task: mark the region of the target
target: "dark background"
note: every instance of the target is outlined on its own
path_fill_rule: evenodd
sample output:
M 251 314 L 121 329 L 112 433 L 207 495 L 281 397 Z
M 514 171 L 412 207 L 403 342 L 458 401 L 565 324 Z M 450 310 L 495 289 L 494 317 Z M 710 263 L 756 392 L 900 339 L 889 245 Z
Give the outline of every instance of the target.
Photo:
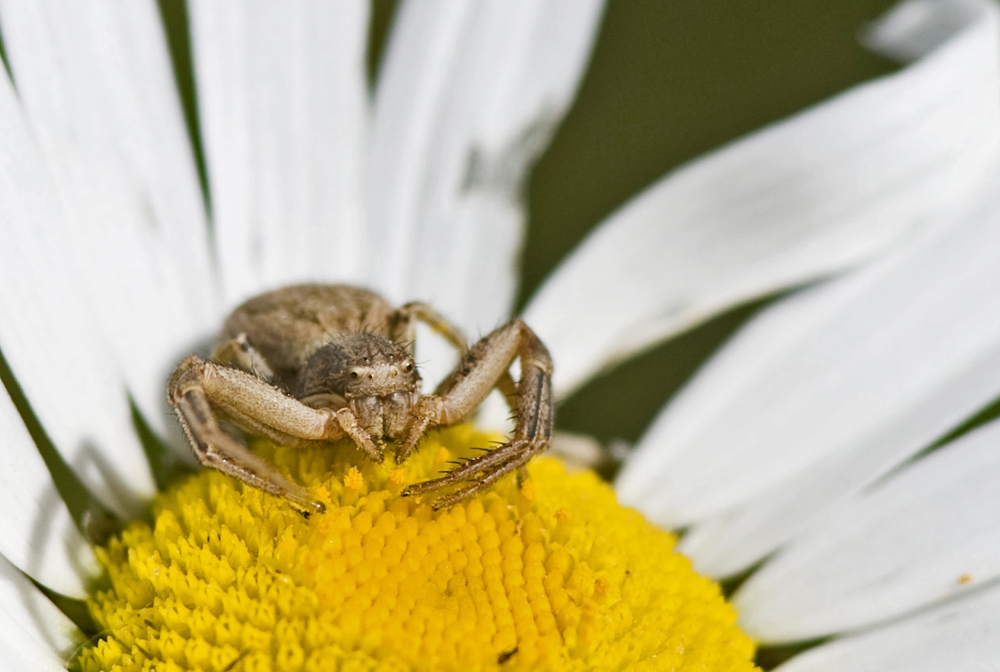
M 523 255 L 524 271 L 521 304 L 587 231 L 635 193 L 665 173 L 704 152 L 832 96 L 851 85 L 892 71 L 896 65 L 859 47 L 858 30 L 894 4 L 887 0 L 775 0 L 766 2 L 619 0 L 610 2 L 591 64 L 575 104 L 548 152 L 538 164 L 529 183 L 530 232 Z M 559 426 L 586 432 L 603 439 L 618 437 L 634 441 L 667 399 L 690 376 L 707 355 L 754 310 L 754 306 L 736 310 L 645 355 L 590 383 L 559 407 Z

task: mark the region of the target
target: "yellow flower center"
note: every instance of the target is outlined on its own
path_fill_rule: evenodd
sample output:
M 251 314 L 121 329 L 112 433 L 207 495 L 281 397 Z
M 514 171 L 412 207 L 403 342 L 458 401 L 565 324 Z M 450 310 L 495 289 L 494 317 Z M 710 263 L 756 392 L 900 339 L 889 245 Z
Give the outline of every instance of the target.
M 654 527 L 636 512 L 618 506 L 610 488 L 589 472 L 568 473 L 555 458 L 534 459 L 521 488 L 511 476 L 483 495 L 436 513 L 419 499 L 398 497 L 403 485 L 429 479 L 495 438 L 467 426 L 428 435 L 418 453 L 400 467 L 362 462 L 356 450 L 292 450 L 263 445 L 254 447 L 328 503 L 327 512 L 307 519 L 283 502 L 214 471 L 204 471 L 159 494 L 153 505 L 153 523 L 135 522 L 98 552 L 106 571 L 88 604 L 103 633 L 82 650 L 75 664 L 83 670 L 325 671 L 330 670 L 752 670 L 753 642 L 735 626 L 736 614 L 713 582 L 694 573 L 688 560 L 673 552 L 675 537 Z

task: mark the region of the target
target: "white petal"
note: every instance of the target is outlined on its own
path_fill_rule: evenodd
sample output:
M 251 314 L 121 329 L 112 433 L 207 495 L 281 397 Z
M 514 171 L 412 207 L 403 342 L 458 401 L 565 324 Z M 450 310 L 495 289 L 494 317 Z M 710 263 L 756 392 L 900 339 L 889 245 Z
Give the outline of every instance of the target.
M 56 491 L 48 470 L 6 392 L 0 387 L 0 511 L 0 553 L 36 580 L 50 588 L 66 595 L 81 597 L 85 594 L 82 578 L 95 575 L 97 567 L 92 551 L 78 532 Z
M 67 666 L 61 655 L 68 653 L 75 642 L 79 640 L 79 633 L 68 619 L 17 570 L 4 558 L 0 556 L 0 604 L 4 605 L 0 612 L 0 668 L 7 670 L 30 670 L 64 672 Z
M 164 429 L 164 382 L 171 368 L 218 312 L 217 287 L 210 270 L 204 209 L 156 5 L 152 2 L 110 3 L 91 1 L 66 4 L 50 1 L 37 3 L 4 2 L 0 6 L 5 42 L 18 91 L 33 135 L 48 162 L 58 194 L 71 214 L 47 225 L 56 227 L 54 242 L 65 249 L 79 275 L 76 281 L 87 295 L 133 396 L 154 427 Z M 69 338 L 63 347 L 74 347 Z
M 910 466 L 869 492 L 850 499 L 797 538 L 749 578 L 734 597 L 742 626 L 756 641 L 779 642 L 810 639 L 870 626 L 985 584 L 1000 574 L 1000 488 L 1000 421 L 995 421 Z
M 965 672 L 997 670 L 1000 651 L 1000 589 L 994 587 L 968 598 L 950 602 L 922 615 L 879 630 L 821 645 L 776 668 L 782 672 L 882 672 L 886 671 L 931 672 L 948 671 Z
M 703 571 L 729 573 L 757 559 L 793 534 L 812 516 L 910 456 L 1000 393 L 1000 378 L 989 367 L 1000 366 L 1000 315 L 993 290 L 1000 282 L 1000 195 L 987 190 L 960 211 L 942 217 L 945 223 L 908 248 L 859 273 L 766 311 L 728 345 L 652 428 L 620 480 L 622 499 L 639 505 L 655 519 L 679 525 L 707 519 L 729 509 L 740 510 L 692 532 L 683 544 Z M 750 539 L 746 549 L 736 546 Z
M 966 185 L 979 175 L 985 155 L 992 155 L 998 130 L 996 9 L 992 2 L 935 2 L 942 14 L 967 19 L 921 60 L 900 73 L 852 90 L 827 103 L 724 148 L 675 172 L 630 202 L 592 233 L 539 291 L 524 315 L 555 354 L 555 388 L 563 396 L 600 370 L 731 305 L 839 270 L 874 255 L 923 224 L 935 208 L 962 201 Z M 922 27 L 917 21 L 908 31 L 887 31 L 883 37 L 903 44 Z M 584 305 L 590 318 L 581 326 L 580 311 Z
M 886 428 L 818 460 L 802 472 L 772 487 L 763 494 L 745 501 L 733 511 L 695 525 L 684 538 L 680 548 L 694 558 L 700 571 L 716 576 L 732 575 L 758 561 L 811 524 L 814 519 L 846 496 L 858 490 L 956 425 L 998 393 L 997 373 L 1000 369 L 1000 347 L 991 347 L 954 372 L 950 379 L 911 407 L 905 414 L 891 420 Z
M 369 4 L 360 0 L 334 2 L 302 1 L 285 3 L 232 1 L 193 3 L 189 6 L 199 105 L 218 254 L 227 301 L 232 304 L 265 288 L 302 280 L 341 280 L 358 282 L 363 265 L 364 221 L 361 205 L 361 157 L 365 140 L 366 86 L 364 60 Z
M 429 301 L 473 334 L 493 328 L 509 312 L 515 289 L 514 269 L 525 219 L 518 192 L 529 165 L 544 147 L 573 95 L 587 59 L 602 5 L 598 0 L 554 2 L 408 2 L 402 8 L 390 44 L 376 96 L 374 136 L 368 176 L 368 202 L 372 228 L 373 282 L 395 300 L 418 299 Z
M 102 329 L 95 323 L 94 296 L 78 275 L 77 258 L 90 252 L 88 247 L 79 248 L 72 257 L 69 238 L 79 222 L 65 209 L 42 154 L 34 143 L 8 79 L 0 76 L 0 239 L 5 253 L 0 272 L 0 347 L 44 428 L 67 461 L 97 496 L 120 509 L 135 504 L 135 498 L 153 492 L 153 483 L 133 428 L 122 376 L 108 348 Z M 117 251 L 116 242 L 95 236 L 90 247 L 103 243 Z M 108 268 L 107 274 L 114 277 L 116 269 Z

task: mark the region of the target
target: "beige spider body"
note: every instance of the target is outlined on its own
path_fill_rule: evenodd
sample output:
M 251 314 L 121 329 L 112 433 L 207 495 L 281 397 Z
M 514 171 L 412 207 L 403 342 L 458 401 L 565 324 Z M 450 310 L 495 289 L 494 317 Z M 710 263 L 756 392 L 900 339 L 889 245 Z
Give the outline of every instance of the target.
M 412 495 L 462 483 L 468 484 L 437 501 L 435 507 L 447 506 L 481 490 L 505 474 L 520 468 L 547 446 L 552 432 L 551 360 L 543 344 L 521 320 L 515 318 L 468 349 L 463 334 L 425 303 L 411 303 L 396 309 L 372 291 L 344 285 L 299 285 L 276 290 L 248 300 L 228 317 L 210 361 L 193 355 L 182 361 L 170 379 L 168 395 L 199 461 L 285 499 L 307 512 L 322 511 L 324 506 L 221 428 L 218 421 L 225 418 L 245 431 L 291 447 L 314 446 L 349 436 L 371 459 L 382 461 L 384 441 L 397 441 L 396 461 L 404 461 L 430 426 L 456 423 L 473 412 L 494 387 L 503 390 L 516 416 L 515 434 L 510 441 L 455 468 L 441 479 L 408 486 L 403 495 Z M 413 359 L 414 321 L 423 321 L 443 336 L 459 351 L 459 364 L 432 395 L 420 393 L 421 380 Z M 521 380 L 515 385 L 507 369 L 518 356 L 521 362 Z

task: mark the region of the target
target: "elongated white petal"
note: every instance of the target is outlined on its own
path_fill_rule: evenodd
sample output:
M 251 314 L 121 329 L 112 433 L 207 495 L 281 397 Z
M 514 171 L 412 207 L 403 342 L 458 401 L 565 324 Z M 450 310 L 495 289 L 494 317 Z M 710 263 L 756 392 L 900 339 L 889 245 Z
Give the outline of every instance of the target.
M 431 302 L 473 334 L 493 328 L 509 311 L 515 290 L 515 265 L 525 219 L 518 192 L 530 163 L 543 150 L 573 95 L 588 56 L 602 5 L 599 0 L 547 2 L 444 2 L 418 0 L 404 4 L 385 61 L 376 96 L 374 135 L 367 184 L 373 243 L 370 281 L 396 300 L 419 298 Z
M 996 7 L 991 2 L 942 1 L 933 3 L 952 31 L 932 44 L 919 38 L 920 45 L 934 49 L 900 73 L 857 88 L 815 108 L 722 149 L 683 168 L 651 187 L 602 224 L 551 277 L 527 308 L 525 317 L 556 354 L 555 387 L 564 396 L 598 371 L 729 306 L 852 265 L 911 235 L 935 209 L 964 200 L 966 183 L 974 182 L 998 132 Z M 881 47 L 903 47 L 924 35 L 922 20 L 940 18 L 934 13 L 911 21 L 907 29 L 880 31 Z M 581 327 L 580 305 L 594 317 Z
M 86 0 L 68 5 L 49 0 L 36 3 L 0 2 L 0 21 L 14 78 L 32 135 L 37 141 L 66 212 L 71 215 L 45 225 L 54 228 L 53 243 L 65 249 L 78 276 L 74 282 L 84 291 L 134 398 L 155 428 L 164 428 L 164 383 L 173 363 L 185 354 L 218 310 L 217 285 L 210 269 L 205 212 L 156 5 L 151 1 L 120 3 Z M 66 349 L 77 346 L 64 335 Z
M 1000 364 L 1000 315 L 992 289 L 1000 282 L 1000 195 L 987 185 L 982 194 L 914 245 L 853 276 L 765 312 L 731 343 L 651 429 L 621 481 L 623 499 L 674 525 L 703 520 L 734 510 L 695 528 L 682 544 L 703 571 L 719 575 L 737 571 L 775 548 L 827 507 L 909 457 L 1000 393 L 1000 382 L 994 372 Z
M 0 603 L 4 604 L 0 612 L 0 667 L 5 670 L 31 670 L 59 672 L 67 669 L 62 655 L 68 653 L 79 635 L 72 623 L 15 568 L 4 558 L 0 556 Z
M 364 53 L 369 4 L 361 0 L 273 2 L 233 0 L 190 4 L 199 107 L 218 254 L 227 302 L 232 304 L 267 287 L 303 280 L 358 281 L 363 264 L 364 218 L 361 202 L 361 158 L 365 140 L 366 91 Z
M 774 486 L 766 493 L 743 502 L 736 510 L 696 525 L 685 538 L 681 548 L 693 557 L 701 570 L 716 576 L 730 575 L 758 561 L 811 524 L 814 519 L 849 494 L 856 491 L 954 426 L 998 393 L 996 373 L 1000 368 L 1000 345 L 986 349 L 958 368 L 947 380 L 900 416 L 891 420 L 884 430 L 876 431 L 865 438 L 830 455 L 821 457 L 801 473 Z
M 83 579 L 95 573 L 96 567 L 92 552 L 75 527 L 54 486 L 48 470 L 6 392 L 0 387 L 0 511 L 0 554 L 41 583 L 63 594 L 81 597 L 85 594 Z
M 42 152 L 37 147 L 7 77 L 0 77 L 0 236 L 5 254 L 0 270 L 0 348 L 49 436 L 67 461 L 93 491 L 107 503 L 124 507 L 153 491 L 152 480 L 132 426 L 123 378 L 113 355 L 109 351 L 103 330 L 96 322 L 93 295 L 78 273 L 78 255 L 89 254 L 90 246 L 74 250 L 69 238 L 80 223 L 65 207 Z M 112 246 L 113 242 L 97 237 L 89 246 L 102 242 Z
M 1000 656 L 1000 635 L 997 624 L 1000 620 L 1000 589 L 994 587 L 967 598 L 950 602 L 919 616 L 882 629 L 821 645 L 776 668 L 782 672 L 878 672 L 903 670 L 907 672 L 972 671 L 995 670 Z
M 996 179 L 996 166 L 984 165 L 969 175 L 959 203 L 944 203 L 925 217 L 936 225 L 923 238 L 871 270 L 841 282 L 838 288 L 820 289 L 767 311 L 717 357 L 654 425 L 619 482 L 623 497 L 678 525 L 715 515 L 827 456 L 888 431 L 894 443 L 887 452 L 913 452 L 907 426 L 898 416 L 909 416 L 950 384 L 961 382 L 950 377 L 989 353 L 991 331 L 997 318 L 985 290 L 975 286 L 976 276 L 992 283 L 999 267 L 988 246 L 997 235 L 998 205 L 991 182 Z M 986 21 L 945 50 L 961 55 L 970 35 L 984 34 L 992 48 L 988 64 L 994 86 L 1000 85 L 995 63 L 997 42 L 995 12 L 991 7 Z M 979 138 L 979 156 L 996 164 L 1000 119 Z M 945 431 L 936 425 L 963 411 L 944 403 L 937 418 L 921 418 L 923 431 Z M 965 327 L 983 328 L 985 333 L 962 333 Z M 948 228 L 962 229 L 949 236 Z M 944 324 L 954 314 L 956 323 Z
M 909 467 L 872 490 L 847 501 L 792 542 L 745 583 L 733 599 L 741 617 L 741 626 L 758 641 L 777 642 L 811 639 L 869 626 L 979 586 L 1000 576 L 1000 508 L 1000 422 L 994 422 Z

